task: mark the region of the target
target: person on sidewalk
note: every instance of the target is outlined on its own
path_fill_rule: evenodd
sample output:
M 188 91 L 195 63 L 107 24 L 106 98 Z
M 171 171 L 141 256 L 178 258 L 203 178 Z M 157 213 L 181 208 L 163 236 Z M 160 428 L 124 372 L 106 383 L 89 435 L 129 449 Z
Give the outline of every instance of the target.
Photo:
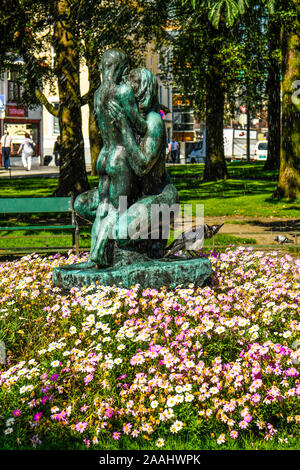
M 60 165 L 60 158 L 62 145 L 61 143 L 61 139 L 59 135 L 56 140 L 54 146 L 53 153 L 55 157 L 55 165 L 58 166 Z
M 24 142 L 21 144 L 17 153 L 20 154 L 21 150 L 22 152 L 22 162 L 24 167 L 27 171 L 31 171 L 32 157 L 34 152 L 35 144 L 28 133 L 26 133 L 25 136 Z
M 1 139 L 2 162 L 2 166 L 7 170 L 10 169 L 10 153 L 13 150 L 12 139 L 9 134 L 9 133 L 6 129 Z
M 171 159 L 173 163 L 175 163 L 177 162 L 179 146 L 178 141 L 177 143 L 176 139 L 172 139 L 171 146 Z

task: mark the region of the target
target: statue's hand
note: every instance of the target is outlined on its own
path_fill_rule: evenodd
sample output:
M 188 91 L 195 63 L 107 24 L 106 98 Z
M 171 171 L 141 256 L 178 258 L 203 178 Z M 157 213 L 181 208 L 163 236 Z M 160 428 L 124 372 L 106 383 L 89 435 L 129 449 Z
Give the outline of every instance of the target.
M 119 104 L 114 101 L 113 101 L 109 103 L 108 104 L 108 110 L 110 117 L 111 115 L 112 120 L 118 127 L 126 125 L 127 122 L 125 113 L 123 109 Z

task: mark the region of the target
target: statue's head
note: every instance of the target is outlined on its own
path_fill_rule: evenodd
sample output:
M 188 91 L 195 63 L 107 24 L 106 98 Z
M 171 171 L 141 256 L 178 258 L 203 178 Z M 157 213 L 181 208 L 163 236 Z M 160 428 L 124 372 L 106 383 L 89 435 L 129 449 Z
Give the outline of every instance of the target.
M 111 80 L 116 83 L 121 82 L 122 78 L 126 73 L 128 68 L 128 58 L 124 51 L 117 49 L 110 49 L 105 51 L 101 58 L 100 65 L 99 69 L 102 76 L 102 81 L 107 80 Z
M 129 81 L 133 89 L 138 105 L 142 110 L 147 111 L 153 108 L 156 112 L 159 108 L 158 99 L 158 85 L 157 80 L 155 76 L 152 72 L 145 68 L 138 68 L 131 71 L 128 76 Z

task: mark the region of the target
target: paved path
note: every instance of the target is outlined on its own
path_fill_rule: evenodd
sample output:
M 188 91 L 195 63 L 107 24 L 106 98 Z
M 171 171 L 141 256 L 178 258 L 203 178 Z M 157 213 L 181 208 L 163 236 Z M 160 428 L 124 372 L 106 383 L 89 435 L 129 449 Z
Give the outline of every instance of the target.
M 6 170 L 2 167 L 0 167 L 0 179 L 3 178 L 8 179 L 28 177 L 40 177 L 57 178 L 59 175 L 59 167 L 53 166 L 33 166 L 30 171 L 26 171 L 23 167 L 12 167 L 11 170 Z M 87 166 L 87 173 L 91 170 L 90 166 Z
M 290 247 L 300 246 L 300 218 L 288 219 L 284 219 L 276 217 L 256 217 L 256 218 L 236 216 L 228 216 L 208 217 L 210 216 L 204 218 L 205 223 L 209 225 L 216 225 L 224 223 L 223 227 L 220 230 L 219 234 L 224 235 L 231 235 L 236 237 L 252 239 L 256 240 L 257 246 L 274 247 L 274 249 Z M 280 245 L 273 239 L 279 234 L 284 235 L 294 243 Z M 191 217 L 187 217 L 184 221 L 184 230 L 191 228 L 195 223 L 195 219 Z M 180 218 L 175 220 L 175 238 L 182 232 L 181 220 Z
M 204 221 L 210 225 L 224 223 L 224 224 L 219 233 L 231 235 L 243 238 L 248 238 L 255 239 L 258 245 L 274 246 L 275 249 L 279 247 L 295 246 L 296 241 L 299 247 L 300 241 L 300 218 L 296 219 L 285 219 L 273 217 L 258 217 L 254 218 L 227 216 L 219 217 L 206 217 Z M 278 243 L 274 241 L 275 235 L 282 234 L 294 242 L 294 243 L 283 245 L 278 245 Z M 292 235 L 297 234 L 297 238 Z

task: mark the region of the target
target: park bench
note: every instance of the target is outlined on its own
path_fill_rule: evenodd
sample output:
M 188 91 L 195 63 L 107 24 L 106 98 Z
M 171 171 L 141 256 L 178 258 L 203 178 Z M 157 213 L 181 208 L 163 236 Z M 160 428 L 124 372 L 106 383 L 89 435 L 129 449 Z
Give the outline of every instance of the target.
M 49 213 L 56 214 L 65 213 L 70 215 L 70 224 L 60 224 L 58 219 L 56 224 L 32 225 L 4 226 L 0 226 L 0 233 L 10 231 L 16 231 L 61 230 L 72 230 L 72 247 L 49 247 L 46 242 L 45 246 L 42 251 L 51 251 L 71 248 L 79 252 L 79 227 L 76 214 L 73 207 L 73 197 L 56 197 L 34 198 L 28 198 L 0 198 L 0 215 L 23 214 Z M 25 251 L 38 248 L 39 247 L 14 247 L 0 248 L 0 252 Z

